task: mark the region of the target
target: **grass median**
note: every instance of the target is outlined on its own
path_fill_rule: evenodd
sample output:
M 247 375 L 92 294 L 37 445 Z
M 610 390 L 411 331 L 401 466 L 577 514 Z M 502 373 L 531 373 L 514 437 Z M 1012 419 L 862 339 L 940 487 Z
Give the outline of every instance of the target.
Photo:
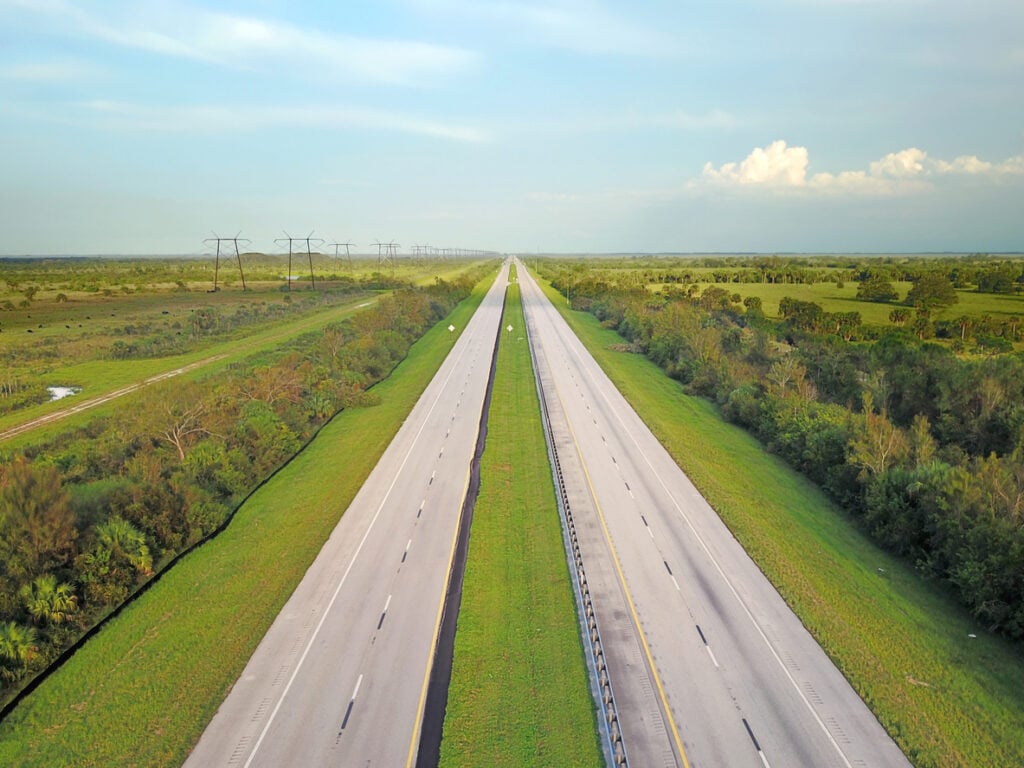
M 911 566 L 879 549 L 811 483 L 768 452 L 748 433 L 724 421 L 713 404 L 684 394 L 680 385 L 641 355 L 619 352 L 624 340 L 587 313 L 567 311 L 564 299 L 544 284 L 548 295 L 618 388 L 693 481 L 917 768 L 1024 765 L 1024 668 L 1019 647 L 983 632 L 938 584 L 925 581 Z
M 474 512 L 441 749 L 441 766 L 599 766 L 602 759 L 549 462 L 546 451 L 518 286 L 512 283 L 507 296 L 505 322 L 513 329 L 502 333 L 488 423 L 487 442 L 481 465 L 481 486 Z
M 463 329 L 494 278 L 490 276 L 448 317 L 419 340 L 391 376 L 373 388 L 382 401 L 379 406 L 342 412 L 287 466 L 248 499 L 224 532 L 182 560 L 28 697 L 0 724 L 0 765 L 37 766 L 180 766 L 335 525 L 451 348 L 450 324 Z

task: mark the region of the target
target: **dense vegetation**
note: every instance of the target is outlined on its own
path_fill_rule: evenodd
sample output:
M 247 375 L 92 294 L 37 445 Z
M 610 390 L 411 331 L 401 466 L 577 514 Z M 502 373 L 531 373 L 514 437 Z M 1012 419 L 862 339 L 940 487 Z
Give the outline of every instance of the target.
M 149 387 L 116 414 L 86 423 L 12 455 L 0 455 L 0 686 L 6 698 L 25 677 L 45 668 L 79 634 L 120 603 L 177 554 L 217 530 L 246 495 L 287 460 L 335 413 L 348 406 L 375 402 L 366 388 L 386 375 L 404 357 L 411 343 L 468 295 L 479 274 L 452 282 L 438 281 L 428 287 L 399 289 L 373 307 L 282 347 L 233 365 L 214 379 L 169 382 Z
M 885 547 L 911 560 L 924 574 L 947 582 L 983 627 L 1015 639 L 1024 638 L 1024 356 L 1020 352 L 1020 317 L 962 316 L 944 320 L 939 314 L 967 292 L 1018 292 L 1024 283 L 1024 261 L 976 258 L 886 261 L 864 260 L 842 266 L 802 262 L 772 272 L 763 259 L 698 273 L 688 262 L 636 269 L 628 262 L 600 265 L 596 275 L 581 264 L 545 264 L 546 273 L 577 308 L 589 310 L 682 384 L 688 392 L 713 399 L 727 418 L 751 430 L 770 448 L 825 489 Z M 825 277 L 869 284 L 862 301 L 892 303 L 889 325 L 864 325 L 855 312 L 832 312 L 815 302 L 783 297 L 777 318 L 766 316 L 756 294 L 742 299 L 719 284 L 781 276 L 796 283 Z M 879 286 L 883 280 L 913 283 L 902 303 L 893 286 Z M 702 277 L 712 285 L 684 284 Z M 661 286 L 656 293 L 648 289 L 648 279 Z M 674 285 L 676 273 L 688 278 Z

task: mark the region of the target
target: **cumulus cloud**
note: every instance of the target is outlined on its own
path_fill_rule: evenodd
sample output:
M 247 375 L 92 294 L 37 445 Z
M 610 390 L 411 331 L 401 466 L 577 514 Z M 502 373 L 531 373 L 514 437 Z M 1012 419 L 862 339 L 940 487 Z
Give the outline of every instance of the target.
M 716 169 L 710 162 L 705 164 L 703 171 L 705 179 L 742 184 L 759 184 L 785 186 L 799 186 L 805 184 L 808 161 L 808 153 L 806 147 L 788 147 L 785 141 L 778 140 L 764 148 L 756 148 L 743 161 L 727 163 Z
M 999 163 L 985 161 L 974 155 L 959 156 L 950 161 L 930 158 L 924 150 L 913 147 L 890 153 L 870 163 L 867 170 L 847 170 L 836 173 L 820 172 L 808 176 L 809 154 L 805 146 L 788 146 L 784 140 L 777 140 L 763 148 L 756 148 L 742 161 L 725 163 L 716 168 L 710 161 L 703 168 L 702 178 L 706 183 L 786 189 L 812 189 L 818 191 L 852 191 L 870 193 L 890 193 L 911 191 L 928 185 L 942 177 L 957 176 L 991 177 L 1024 176 L 1024 155 L 1015 156 Z

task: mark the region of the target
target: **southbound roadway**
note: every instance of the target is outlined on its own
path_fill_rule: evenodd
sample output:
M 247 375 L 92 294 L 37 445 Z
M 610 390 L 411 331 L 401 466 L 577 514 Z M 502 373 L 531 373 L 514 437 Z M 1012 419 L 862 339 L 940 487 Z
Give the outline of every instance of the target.
M 427 691 L 460 513 L 466 491 L 508 275 L 507 263 L 435 376 L 247 664 L 185 763 L 189 768 L 311 766 L 409 766 L 415 764 Z M 332 474 L 345 471 L 343 457 L 324 469 L 322 482 L 330 484 Z

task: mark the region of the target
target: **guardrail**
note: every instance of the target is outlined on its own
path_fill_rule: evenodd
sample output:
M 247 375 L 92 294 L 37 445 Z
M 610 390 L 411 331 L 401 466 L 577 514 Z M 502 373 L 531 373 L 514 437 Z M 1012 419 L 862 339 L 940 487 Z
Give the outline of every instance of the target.
M 605 753 L 610 765 L 620 768 L 628 768 L 628 762 L 620 728 L 618 715 L 604 651 L 572 512 L 564 482 L 558 452 L 551 434 L 548 408 L 531 333 L 531 322 L 527 320 L 526 329 L 540 402 L 543 427 L 554 479 L 558 491 L 557 496 L 560 515 L 562 519 L 567 558 L 573 564 L 570 568 L 588 659 L 591 663 L 591 674 L 601 712 L 601 729 L 605 739 Z

